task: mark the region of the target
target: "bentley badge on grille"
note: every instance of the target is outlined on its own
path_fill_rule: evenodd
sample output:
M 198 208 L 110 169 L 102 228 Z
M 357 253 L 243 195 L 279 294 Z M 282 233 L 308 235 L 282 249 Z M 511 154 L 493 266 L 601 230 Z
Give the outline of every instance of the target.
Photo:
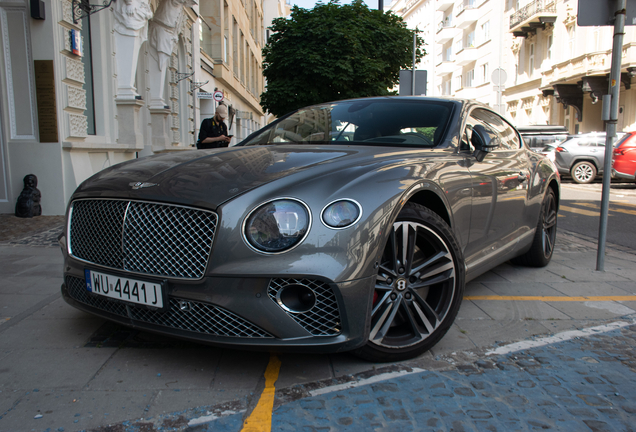
M 143 182 L 132 182 L 128 184 L 130 185 L 128 186 L 132 186 L 132 189 L 135 190 L 143 188 L 154 187 L 152 186 L 157 186 L 159 185 L 155 183 Z

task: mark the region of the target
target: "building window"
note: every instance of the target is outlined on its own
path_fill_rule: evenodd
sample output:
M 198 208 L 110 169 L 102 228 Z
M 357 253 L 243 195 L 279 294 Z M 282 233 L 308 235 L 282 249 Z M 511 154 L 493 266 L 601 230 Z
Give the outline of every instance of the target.
M 83 56 L 80 58 L 84 66 L 85 76 L 85 82 L 83 87 L 86 92 L 86 110 L 83 112 L 87 119 L 87 135 L 96 135 L 95 119 L 94 88 L 93 79 L 92 48 L 90 20 L 90 16 L 87 16 L 82 19 L 82 25 L 81 36 L 83 40 Z
M 575 27 L 574 25 L 570 25 L 567 29 L 568 37 L 568 51 L 569 59 L 571 59 L 574 57 L 575 47 Z
M 451 95 L 451 82 L 452 81 L 448 80 L 443 83 L 443 95 Z
M 530 77 L 533 75 L 534 71 L 534 62 L 535 46 L 533 43 L 529 45 L 529 65 L 528 76 Z
M 224 36 L 224 63 L 226 64 L 228 63 L 228 59 L 229 43 L 228 36 Z
M 465 87 L 468 88 L 473 87 L 474 75 L 474 69 L 470 69 L 465 75 Z
M 449 45 L 445 48 L 444 56 L 443 60 L 446 61 L 452 61 L 452 47 L 453 46 Z
M 546 49 L 547 54 L 547 58 L 548 60 L 552 60 L 552 52 L 553 40 L 553 36 L 552 34 L 548 36 L 547 41 L 547 51 Z
M 455 78 L 456 86 L 455 84 L 456 88 L 455 91 L 458 91 L 462 89 L 462 76 L 460 75 Z
M 490 40 L 490 22 L 488 21 L 481 25 L 481 34 L 482 42 L 485 42 Z
M 484 63 L 486 64 L 481 65 L 480 70 L 481 68 L 481 79 L 482 77 L 481 83 L 484 84 L 488 82 L 489 82 L 489 75 L 488 77 L 489 70 L 488 63 Z
M 465 44 L 465 48 L 471 48 L 475 47 L 475 31 L 471 31 L 466 37 Z

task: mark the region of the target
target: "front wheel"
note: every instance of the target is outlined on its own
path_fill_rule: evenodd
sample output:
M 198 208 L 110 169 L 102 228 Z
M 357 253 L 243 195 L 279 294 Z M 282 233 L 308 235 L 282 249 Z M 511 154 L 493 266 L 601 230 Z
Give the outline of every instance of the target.
M 464 263 L 460 248 L 449 226 L 437 214 L 419 204 L 407 203 L 394 223 L 383 252 L 373 295 L 369 339 L 366 345 L 353 353 L 369 361 L 383 362 L 410 359 L 430 349 L 445 335 L 456 317 L 463 296 L 465 281 Z
M 576 183 L 582 184 L 586 184 L 591 182 L 595 179 L 597 172 L 596 167 L 592 163 L 585 161 L 576 164 L 572 167 L 571 171 L 571 175 L 573 179 Z

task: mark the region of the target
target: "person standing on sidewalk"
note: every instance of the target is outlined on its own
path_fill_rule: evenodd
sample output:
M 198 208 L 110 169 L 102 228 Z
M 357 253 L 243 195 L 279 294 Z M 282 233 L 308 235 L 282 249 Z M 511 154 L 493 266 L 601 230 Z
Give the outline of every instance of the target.
M 206 149 L 223 147 L 227 147 L 230 141 L 232 136 L 228 134 L 228 128 L 224 121 L 228 114 L 228 108 L 222 104 L 217 107 L 214 117 L 205 119 L 202 122 L 197 143 L 197 149 Z

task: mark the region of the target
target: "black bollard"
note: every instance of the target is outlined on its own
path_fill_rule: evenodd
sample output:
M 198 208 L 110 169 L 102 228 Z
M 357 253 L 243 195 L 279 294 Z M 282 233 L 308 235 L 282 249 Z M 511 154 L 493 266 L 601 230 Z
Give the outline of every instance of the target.
M 24 184 L 24 188 L 20 194 L 17 201 L 15 211 L 15 216 L 23 218 L 30 218 L 34 216 L 40 216 L 42 212 L 40 203 L 41 199 L 41 194 L 37 186 L 37 178 L 33 173 L 25 176 L 23 180 Z

